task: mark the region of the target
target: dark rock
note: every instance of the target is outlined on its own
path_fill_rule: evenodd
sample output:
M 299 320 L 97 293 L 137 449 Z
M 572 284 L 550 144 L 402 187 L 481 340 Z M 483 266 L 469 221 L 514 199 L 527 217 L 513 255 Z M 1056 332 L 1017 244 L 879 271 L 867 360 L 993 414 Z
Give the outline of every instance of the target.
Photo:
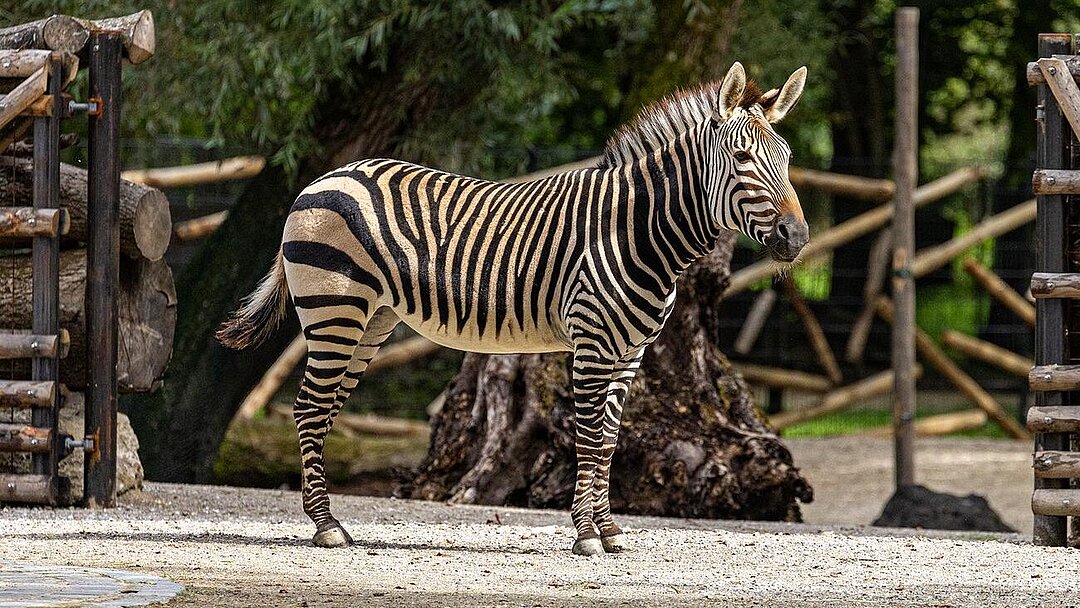
M 1003 522 L 984 497 L 978 495 L 958 496 L 935 492 L 923 486 L 915 485 L 902 487 L 887 502 L 880 516 L 873 522 L 873 526 L 954 530 L 1002 532 L 1017 532 Z

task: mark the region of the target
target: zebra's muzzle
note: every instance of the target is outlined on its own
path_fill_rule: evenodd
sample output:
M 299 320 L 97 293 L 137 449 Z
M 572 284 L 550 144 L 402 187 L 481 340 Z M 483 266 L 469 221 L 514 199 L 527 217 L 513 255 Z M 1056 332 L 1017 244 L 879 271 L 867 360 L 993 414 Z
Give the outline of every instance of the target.
M 809 240 L 809 231 L 808 226 L 804 219 L 793 215 L 784 215 L 777 220 L 772 231 L 765 239 L 765 244 L 774 261 L 789 263 L 795 260 Z

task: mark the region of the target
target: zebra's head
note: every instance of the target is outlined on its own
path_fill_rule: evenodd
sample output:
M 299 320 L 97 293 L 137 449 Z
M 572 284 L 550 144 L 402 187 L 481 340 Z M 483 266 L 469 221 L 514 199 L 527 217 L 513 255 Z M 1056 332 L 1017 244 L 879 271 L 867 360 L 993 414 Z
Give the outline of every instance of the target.
M 798 68 L 781 88 L 762 93 L 752 82 L 748 84 L 742 64 L 735 62 L 719 87 L 709 132 L 714 139 L 713 152 L 706 160 L 707 191 L 715 217 L 722 227 L 740 231 L 766 247 L 774 261 L 793 262 L 809 240 L 809 231 L 797 196 L 789 180 L 788 173 L 791 151 L 788 143 L 774 131 L 772 124 L 782 119 L 798 100 L 804 87 L 807 68 Z

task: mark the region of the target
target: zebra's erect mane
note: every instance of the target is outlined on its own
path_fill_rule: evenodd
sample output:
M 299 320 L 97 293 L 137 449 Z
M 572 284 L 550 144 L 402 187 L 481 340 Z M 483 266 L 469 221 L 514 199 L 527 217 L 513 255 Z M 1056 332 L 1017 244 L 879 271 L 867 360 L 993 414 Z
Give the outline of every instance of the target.
M 667 144 L 686 131 L 710 119 L 713 109 L 717 104 L 718 94 L 722 81 L 714 81 L 678 91 L 645 107 L 633 120 L 618 128 L 606 145 L 599 164 L 602 167 L 612 167 L 641 159 Z M 778 92 L 774 89 L 764 93 L 754 81 L 748 81 L 738 105 L 747 109 L 756 104 L 760 104 L 764 107 L 775 101 Z

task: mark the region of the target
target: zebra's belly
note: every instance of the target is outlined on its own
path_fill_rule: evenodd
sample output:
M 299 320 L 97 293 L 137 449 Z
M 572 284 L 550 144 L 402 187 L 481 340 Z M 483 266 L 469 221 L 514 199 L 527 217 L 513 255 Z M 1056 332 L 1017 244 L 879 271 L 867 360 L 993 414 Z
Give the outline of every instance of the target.
M 464 351 L 492 354 L 535 353 L 566 351 L 572 350 L 571 346 L 552 331 L 539 328 L 528 328 L 524 331 L 518 328 L 511 329 L 506 327 L 497 332 L 489 326 L 482 334 L 476 325 L 468 322 L 459 328 L 450 324 L 444 325 L 434 318 L 426 320 L 416 314 L 410 315 L 397 312 L 403 322 L 419 334 L 440 345 Z

